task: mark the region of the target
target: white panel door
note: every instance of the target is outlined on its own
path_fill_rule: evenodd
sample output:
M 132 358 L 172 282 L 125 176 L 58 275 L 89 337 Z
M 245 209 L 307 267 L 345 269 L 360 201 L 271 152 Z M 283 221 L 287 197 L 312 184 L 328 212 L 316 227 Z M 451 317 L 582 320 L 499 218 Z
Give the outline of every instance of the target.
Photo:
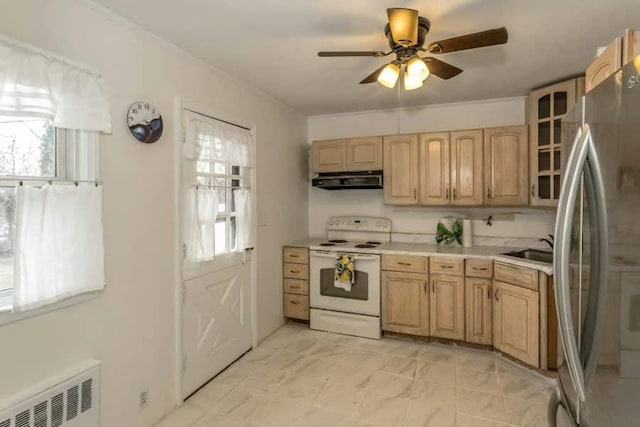
M 188 396 L 251 348 L 252 342 L 251 313 L 251 263 L 238 265 L 184 282 L 182 320 L 183 366 L 182 386 L 183 398 Z

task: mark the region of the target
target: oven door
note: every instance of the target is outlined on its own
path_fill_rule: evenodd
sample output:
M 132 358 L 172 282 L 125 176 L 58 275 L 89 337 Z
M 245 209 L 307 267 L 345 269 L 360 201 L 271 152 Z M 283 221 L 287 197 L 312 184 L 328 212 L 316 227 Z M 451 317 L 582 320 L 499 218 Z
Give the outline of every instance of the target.
M 355 280 L 350 292 L 334 286 L 334 270 L 337 257 L 345 253 L 340 253 L 324 251 L 310 251 L 310 308 L 333 310 L 342 312 L 380 316 L 380 256 L 375 254 L 354 254 Z

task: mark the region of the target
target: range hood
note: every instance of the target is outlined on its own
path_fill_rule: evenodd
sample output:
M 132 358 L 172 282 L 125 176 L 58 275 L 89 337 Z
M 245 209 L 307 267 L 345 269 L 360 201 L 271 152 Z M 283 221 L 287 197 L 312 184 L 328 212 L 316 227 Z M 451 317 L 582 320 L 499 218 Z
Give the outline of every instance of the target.
M 377 171 L 355 172 L 321 173 L 317 177 L 312 179 L 312 186 L 328 190 L 364 189 L 383 189 L 383 171 Z

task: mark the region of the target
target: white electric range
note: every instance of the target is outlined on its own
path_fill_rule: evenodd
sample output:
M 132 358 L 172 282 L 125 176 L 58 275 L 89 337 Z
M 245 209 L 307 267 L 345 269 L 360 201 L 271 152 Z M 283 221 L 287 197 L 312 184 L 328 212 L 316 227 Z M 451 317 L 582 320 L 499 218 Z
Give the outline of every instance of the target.
M 391 221 L 385 218 L 345 216 L 329 218 L 327 225 L 327 241 L 310 246 L 310 328 L 376 339 L 381 337 L 380 310 L 380 245 L 391 241 Z M 334 286 L 334 273 L 336 258 L 342 254 L 354 254 L 355 281 L 350 291 Z

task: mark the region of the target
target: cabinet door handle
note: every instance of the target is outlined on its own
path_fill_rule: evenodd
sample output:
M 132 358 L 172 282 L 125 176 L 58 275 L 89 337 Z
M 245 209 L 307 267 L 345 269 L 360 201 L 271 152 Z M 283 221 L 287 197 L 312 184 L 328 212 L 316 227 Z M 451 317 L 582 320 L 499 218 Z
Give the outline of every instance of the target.
M 435 282 L 432 282 L 432 292 L 435 293 Z
M 448 187 L 445 191 L 445 199 L 449 199 L 449 189 Z
M 454 186 L 453 191 L 453 198 L 455 201 L 456 197 L 456 189 Z
M 423 282 L 422 280 L 424 292 L 427 293 L 427 287 L 426 280 L 424 280 Z
M 490 198 L 491 198 L 491 192 L 490 187 L 488 187 L 487 192 L 487 197 Z
M 499 289 L 496 289 L 494 293 L 495 299 L 498 303 L 499 301 Z
M 534 197 L 535 197 L 535 185 L 534 183 L 531 187 L 531 196 Z
M 413 192 L 413 199 L 416 200 L 417 200 L 417 189 L 414 189 Z
M 488 288 L 488 299 L 492 299 L 492 288 L 490 285 Z

